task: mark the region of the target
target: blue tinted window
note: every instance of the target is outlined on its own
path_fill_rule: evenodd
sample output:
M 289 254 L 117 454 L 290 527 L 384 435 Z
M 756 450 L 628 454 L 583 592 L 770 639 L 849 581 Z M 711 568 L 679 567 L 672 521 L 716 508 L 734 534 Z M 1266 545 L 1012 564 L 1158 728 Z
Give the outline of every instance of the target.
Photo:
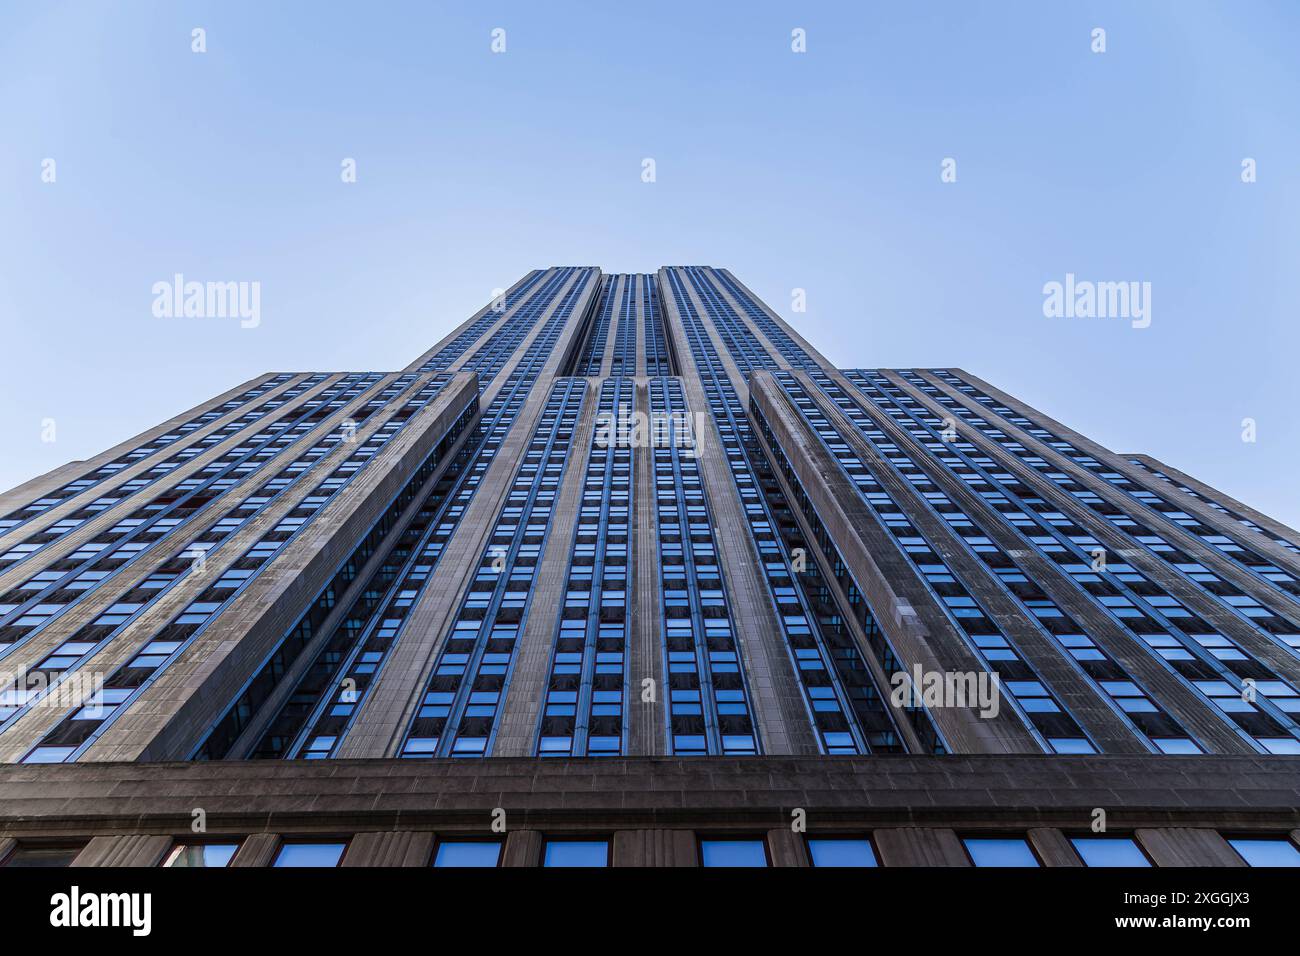
M 1150 867 L 1150 862 L 1132 839 L 1124 838 L 1090 837 L 1078 837 L 1070 841 L 1087 867 Z
M 873 867 L 878 865 L 871 843 L 866 839 L 838 839 L 810 838 L 808 842 L 810 854 L 814 867 Z
M 1228 841 L 1233 847 L 1251 867 L 1300 867 L 1300 854 L 1295 845 L 1285 838 L 1235 838 Z
M 501 849 L 501 843 L 493 841 L 444 841 L 439 844 L 433 865 L 437 867 L 494 867 L 498 865 Z
M 167 867 L 227 867 L 238 848 L 238 844 L 183 844 L 175 846 L 168 856 L 163 865 Z
M 75 747 L 48 746 L 42 746 L 36 748 L 23 759 L 23 763 L 62 763 L 75 751 Z
M 276 867 L 333 867 L 338 866 L 345 848 L 344 843 L 292 843 L 283 845 L 273 864 Z
M 1053 738 L 1048 741 L 1057 754 L 1094 754 L 1096 750 L 1088 740 L 1080 738 Z
M 968 838 L 963 841 L 976 867 L 1038 867 L 1039 863 L 1024 839 L 1014 838 Z
M 1191 740 L 1186 738 L 1161 738 L 1153 741 L 1164 754 L 1198 754 L 1202 752 L 1199 746 Z
M 745 839 L 747 840 L 701 840 L 701 847 L 703 867 L 764 867 L 768 865 L 763 840 Z
M 608 865 L 608 841 L 548 841 L 545 848 L 544 867 L 604 867 Z

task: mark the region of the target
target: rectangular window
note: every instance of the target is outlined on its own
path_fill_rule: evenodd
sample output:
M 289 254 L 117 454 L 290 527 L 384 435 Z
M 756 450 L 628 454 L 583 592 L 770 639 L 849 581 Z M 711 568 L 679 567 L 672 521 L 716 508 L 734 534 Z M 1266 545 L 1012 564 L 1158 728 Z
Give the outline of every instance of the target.
M 239 847 L 239 843 L 205 843 L 203 844 L 176 844 L 169 853 L 162 865 L 169 868 L 192 868 L 197 867 L 218 868 L 227 867 Z
M 1086 867 L 1151 867 L 1151 862 L 1133 839 L 1129 838 L 1104 837 L 1075 837 L 1070 840 Z
M 812 865 L 816 867 L 877 867 L 878 863 L 871 841 L 866 838 L 833 838 L 809 837 L 807 842 Z
M 441 868 L 498 867 L 503 846 L 499 840 L 456 840 L 439 840 L 432 865 Z
M 1228 842 L 1250 867 L 1300 867 L 1300 850 L 1288 839 L 1283 837 L 1271 838 L 1229 838 Z
M 589 840 L 551 839 L 546 841 L 543 862 L 544 867 L 609 867 L 610 844 L 608 840 Z
M 65 746 L 40 746 L 32 750 L 21 762 L 26 763 L 63 763 L 77 748 Z
M 1039 867 L 1040 863 L 1033 853 L 1026 840 L 1022 838 L 965 838 L 963 842 L 972 861 L 976 867 Z
M 744 839 L 710 839 L 700 839 L 701 865 L 707 867 L 769 867 L 765 841 L 761 839 L 750 838 Z
M 69 866 L 83 848 L 84 844 L 71 845 L 67 844 L 52 845 L 46 844 L 29 844 L 19 843 L 4 859 L 2 865 L 6 867 L 29 867 L 52 868 Z
M 337 867 L 340 863 L 347 844 L 341 842 L 324 843 L 304 842 L 287 842 L 281 846 L 273 864 L 274 867 Z

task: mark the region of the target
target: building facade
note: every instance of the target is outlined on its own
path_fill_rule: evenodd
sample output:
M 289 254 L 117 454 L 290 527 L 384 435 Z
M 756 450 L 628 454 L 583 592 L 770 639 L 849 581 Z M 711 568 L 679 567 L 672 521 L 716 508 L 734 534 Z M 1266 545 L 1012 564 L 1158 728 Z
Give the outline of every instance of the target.
M 1300 534 L 1148 456 L 1113 453 L 962 369 L 838 369 L 726 270 L 692 266 L 619 276 L 568 266 L 533 271 L 399 373 L 267 373 L 90 460 L 71 463 L 0 497 L 0 864 L 151 865 L 170 863 L 409 865 L 476 859 L 514 866 L 573 861 L 637 865 L 878 863 L 883 865 L 1088 864 L 1224 865 L 1300 860 Z

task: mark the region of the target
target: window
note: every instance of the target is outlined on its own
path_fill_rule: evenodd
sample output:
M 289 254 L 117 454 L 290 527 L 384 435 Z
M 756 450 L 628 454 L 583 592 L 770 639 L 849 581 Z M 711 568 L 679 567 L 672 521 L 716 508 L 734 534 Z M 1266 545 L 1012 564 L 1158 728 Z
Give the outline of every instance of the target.
M 609 842 L 605 840 L 569 840 L 560 839 L 546 841 L 543 862 L 544 867 L 607 867 L 609 863 Z
M 1300 867 L 1300 852 L 1292 842 L 1285 838 L 1229 838 L 1228 842 L 1246 862 L 1250 867 Z
M 339 865 L 346 847 L 346 843 L 318 843 L 294 842 L 284 844 L 280 849 L 273 864 L 274 867 L 335 867 Z
M 870 840 L 865 838 L 809 838 L 807 842 L 813 867 L 877 867 L 878 863 Z
M 432 865 L 436 867 L 495 867 L 499 865 L 502 845 L 498 840 L 447 840 L 439 842 Z
M 963 841 L 975 867 L 1036 867 L 1040 865 L 1026 841 L 1022 838 L 967 838 Z
M 700 843 L 702 865 L 706 867 L 764 867 L 768 866 L 765 842 L 761 839 L 702 839 Z
M 238 843 L 219 844 L 214 842 L 204 844 L 178 844 L 169 852 L 162 865 L 169 868 L 176 867 L 192 868 L 196 867 L 219 868 L 228 866 L 239 847 Z
M 36 867 L 49 868 L 69 866 L 85 845 L 58 845 L 20 844 L 3 860 L 3 867 Z
M 1150 867 L 1151 863 L 1136 842 L 1130 838 L 1100 837 L 1075 837 L 1070 841 L 1087 867 Z
M 1153 743 L 1165 754 L 1198 754 L 1202 752 L 1199 746 L 1189 738 L 1153 738 Z
M 56 746 L 41 746 L 33 749 L 21 762 L 28 763 L 62 763 L 75 751 L 76 747 Z

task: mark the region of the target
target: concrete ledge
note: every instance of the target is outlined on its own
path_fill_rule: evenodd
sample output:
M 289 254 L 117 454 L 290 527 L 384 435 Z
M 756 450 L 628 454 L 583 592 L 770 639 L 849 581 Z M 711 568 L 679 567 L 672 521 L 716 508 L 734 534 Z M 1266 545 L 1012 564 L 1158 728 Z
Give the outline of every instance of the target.
M 208 833 L 341 832 L 436 829 L 480 833 L 490 828 L 495 807 L 506 809 L 512 828 L 638 829 L 667 827 L 786 829 L 793 808 L 806 810 L 809 830 L 939 825 L 958 829 L 1046 827 L 1086 831 L 1095 807 L 1105 808 L 1114 829 L 1182 827 L 1291 831 L 1300 827 L 1300 758 L 1276 756 L 1105 756 L 995 755 L 930 757 L 904 755 L 859 757 L 558 759 L 261 761 L 0 766 L 0 837 L 188 832 L 194 809 L 207 811 Z

